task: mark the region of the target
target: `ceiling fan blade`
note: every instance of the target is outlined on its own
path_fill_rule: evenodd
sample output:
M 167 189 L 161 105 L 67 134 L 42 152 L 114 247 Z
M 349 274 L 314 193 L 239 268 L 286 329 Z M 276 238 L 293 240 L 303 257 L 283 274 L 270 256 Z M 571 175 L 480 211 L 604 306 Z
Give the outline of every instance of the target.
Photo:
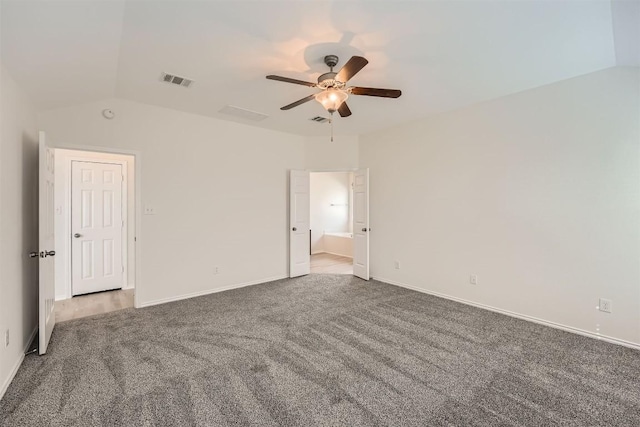
M 373 88 L 357 87 L 351 87 L 349 90 L 351 94 L 356 95 L 362 95 L 379 97 L 396 98 L 400 97 L 402 93 L 400 90 L 388 89 Z
M 363 57 L 357 56 L 353 56 L 342 68 L 338 73 L 334 79 L 344 83 L 345 83 L 350 79 L 363 68 L 368 64 L 368 60 Z
M 352 113 L 347 104 L 345 103 L 347 102 L 343 102 L 339 108 L 338 107 L 338 112 L 341 117 L 347 117 L 351 115 Z
M 315 98 L 315 94 L 313 94 L 294 102 L 283 107 L 281 107 L 281 110 L 288 110 L 295 107 L 307 102 Z
M 274 75 L 269 75 L 265 78 L 272 80 L 280 81 L 290 83 L 302 85 L 310 87 L 316 87 L 316 83 L 308 82 L 300 80 L 285 77 Z

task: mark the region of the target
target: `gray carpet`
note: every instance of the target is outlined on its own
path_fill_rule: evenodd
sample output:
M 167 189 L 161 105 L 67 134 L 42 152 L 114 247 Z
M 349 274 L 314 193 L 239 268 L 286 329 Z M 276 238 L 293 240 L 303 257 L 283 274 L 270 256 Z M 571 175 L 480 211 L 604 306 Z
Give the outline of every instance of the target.
M 517 425 L 640 426 L 640 352 L 377 282 L 365 282 L 350 276 L 319 275 L 280 281 L 138 310 L 133 309 L 62 323 L 55 328 L 48 356 L 28 355 L 0 405 L 0 421 L 3 426 L 216 426 L 234 425 L 359 426 L 363 425 L 418 426 Z

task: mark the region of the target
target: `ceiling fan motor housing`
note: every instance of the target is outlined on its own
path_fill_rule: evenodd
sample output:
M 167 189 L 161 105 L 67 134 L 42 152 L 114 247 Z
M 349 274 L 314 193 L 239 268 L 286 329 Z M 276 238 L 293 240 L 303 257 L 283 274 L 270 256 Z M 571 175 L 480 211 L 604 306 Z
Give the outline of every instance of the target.
M 336 66 L 339 60 L 338 56 L 334 55 L 326 55 L 324 58 L 324 63 L 332 69 Z

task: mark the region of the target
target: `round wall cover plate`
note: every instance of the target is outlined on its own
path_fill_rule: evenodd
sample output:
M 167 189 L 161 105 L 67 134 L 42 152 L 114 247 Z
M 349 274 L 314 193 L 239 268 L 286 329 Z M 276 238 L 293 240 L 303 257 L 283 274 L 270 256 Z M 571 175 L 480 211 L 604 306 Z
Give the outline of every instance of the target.
M 115 117 L 115 113 L 110 109 L 104 109 L 102 112 L 103 116 L 107 119 L 112 119 Z

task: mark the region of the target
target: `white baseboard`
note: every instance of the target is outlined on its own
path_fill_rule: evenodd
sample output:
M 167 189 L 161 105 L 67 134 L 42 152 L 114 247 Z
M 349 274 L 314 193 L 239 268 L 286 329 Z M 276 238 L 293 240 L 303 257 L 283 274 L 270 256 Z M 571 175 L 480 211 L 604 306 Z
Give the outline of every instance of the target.
M 437 292 L 427 290 L 414 286 L 391 280 L 379 277 L 376 277 L 375 280 L 400 287 L 458 302 L 464 304 L 487 310 L 539 324 L 599 340 L 635 349 L 640 350 L 640 344 L 616 338 L 595 333 L 581 329 L 530 316 L 498 308 Z
M 133 289 L 135 288 L 135 284 L 133 283 L 131 283 L 127 285 L 122 287 L 122 290 L 128 290 Z
M 286 275 L 262 279 L 254 281 L 231 285 L 225 287 L 196 292 L 177 296 L 164 298 L 141 303 L 137 308 L 141 308 L 177 301 L 196 297 L 231 290 L 260 284 L 288 278 L 288 276 Z
M 15 377 L 25 357 L 25 353 L 29 350 L 30 345 L 38 331 L 38 325 L 32 332 L 22 352 L 9 373 L 9 375 L 5 381 L 2 385 L 0 389 L 0 400 L 3 398 L 9 386 Z

